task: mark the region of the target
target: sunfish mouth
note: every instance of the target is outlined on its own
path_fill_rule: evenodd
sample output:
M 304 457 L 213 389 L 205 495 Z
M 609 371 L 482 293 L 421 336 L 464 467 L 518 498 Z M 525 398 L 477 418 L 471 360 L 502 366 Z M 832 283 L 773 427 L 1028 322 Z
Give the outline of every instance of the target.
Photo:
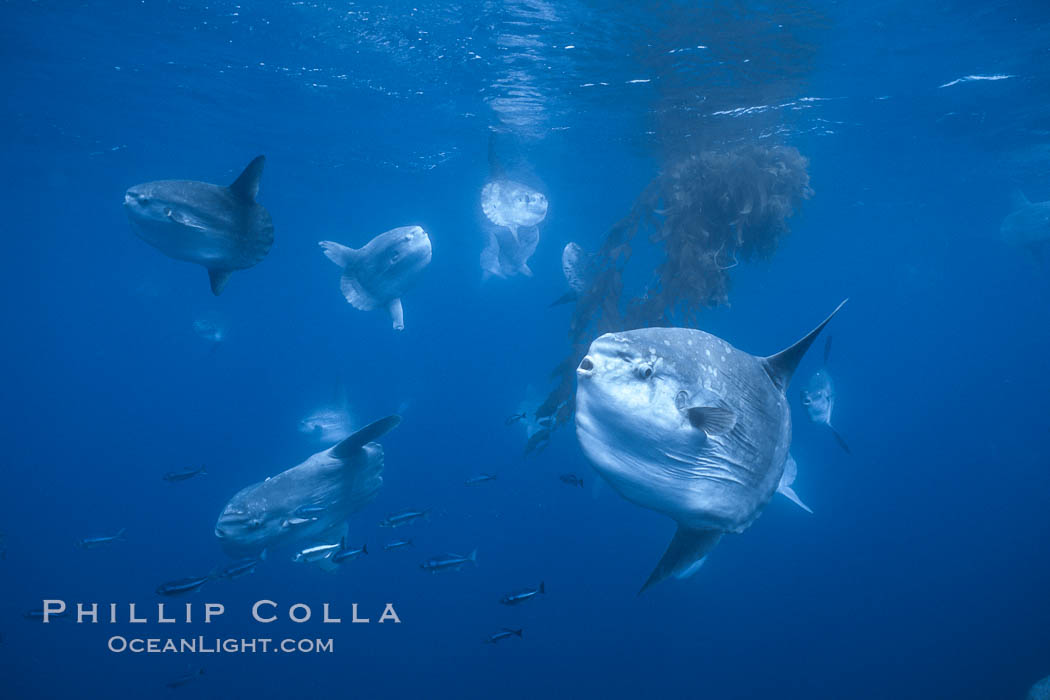
M 583 358 L 577 369 L 577 375 L 580 377 L 587 377 L 593 375 L 595 368 L 595 364 L 589 355 Z

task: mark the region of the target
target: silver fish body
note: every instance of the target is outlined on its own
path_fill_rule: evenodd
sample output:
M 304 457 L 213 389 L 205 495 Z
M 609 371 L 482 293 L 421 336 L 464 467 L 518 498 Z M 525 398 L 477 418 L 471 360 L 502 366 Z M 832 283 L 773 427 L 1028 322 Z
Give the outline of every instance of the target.
M 363 428 L 336 445 L 313 455 L 304 462 L 262 482 L 244 488 L 231 499 L 221 513 L 214 531 L 228 553 L 234 556 L 254 555 L 264 550 L 300 542 L 318 542 L 330 537 L 338 538 L 337 532 L 345 526 L 347 518 L 373 500 L 381 487 L 384 458 L 382 445 L 373 442 L 398 424 L 400 417 L 390 416 Z M 295 513 L 305 506 L 315 515 L 310 518 L 296 518 Z
M 679 531 L 643 589 L 672 575 L 682 577 L 693 573 L 725 532 L 740 533 L 755 521 L 780 485 L 791 437 L 791 419 L 785 389 L 799 361 L 831 316 L 796 344 L 778 354 L 763 358 L 740 351 L 716 336 L 697 330 L 678 328 L 650 328 L 605 335 L 595 340 L 577 370 L 576 427 L 581 447 L 600 475 L 629 501 L 677 520 Z
M 265 159 L 260 155 L 248 165 L 243 173 L 228 187 L 195 181 L 175 180 L 156 181 L 133 186 L 125 193 L 124 206 L 135 233 L 142 239 L 168 256 L 178 260 L 199 264 L 207 268 L 213 293 L 220 294 L 233 271 L 252 267 L 267 255 L 273 244 L 273 223 L 267 210 L 255 201 Z

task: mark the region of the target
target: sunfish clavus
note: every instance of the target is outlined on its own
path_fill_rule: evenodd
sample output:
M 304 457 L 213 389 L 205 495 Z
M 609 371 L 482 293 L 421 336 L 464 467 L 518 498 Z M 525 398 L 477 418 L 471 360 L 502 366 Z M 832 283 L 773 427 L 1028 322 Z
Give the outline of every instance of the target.
M 145 241 L 170 257 L 204 266 L 208 271 L 212 293 L 217 295 L 222 292 L 233 271 L 249 268 L 261 261 L 272 248 L 274 231 L 270 213 L 255 201 L 265 160 L 265 156 L 259 156 L 250 163 L 236 180 L 228 187 L 196 181 L 172 180 L 151 182 L 130 187 L 125 194 L 124 206 L 135 233 Z
M 342 269 L 341 290 L 348 302 L 355 308 L 366 311 L 385 307 L 391 317 L 394 330 L 403 330 L 404 324 L 401 296 L 416 280 L 419 274 L 432 260 L 432 246 L 428 235 L 420 226 L 407 226 L 393 229 L 378 235 L 361 248 L 356 250 L 332 241 L 319 242 L 325 255 Z
M 593 342 L 577 369 L 576 426 L 581 447 L 600 475 L 630 502 L 668 515 L 678 522 L 678 531 L 641 591 L 673 575 L 682 579 L 694 572 L 725 532 L 741 533 L 756 519 L 781 484 L 791 438 L 791 417 L 785 390 L 798 363 L 817 336 L 843 304 L 799 342 L 777 354 L 763 358 L 740 351 L 719 338 L 702 331 L 682 328 L 649 328 L 603 335 Z
M 313 455 L 302 463 L 264 481 L 242 489 L 226 505 L 216 524 L 215 533 L 228 553 L 234 556 L 256 555 L 265 550 L 296 542 L 322 542 L 344 532 L 347 518 L 373 500 L 382 484 L 384 461 L 382 446 L 374 442 L 401 422 L 397 415 L 381 419 L 361 429 L 334 446 Z M 299 517 L 307 505 L 318 512 L 317 517 Z

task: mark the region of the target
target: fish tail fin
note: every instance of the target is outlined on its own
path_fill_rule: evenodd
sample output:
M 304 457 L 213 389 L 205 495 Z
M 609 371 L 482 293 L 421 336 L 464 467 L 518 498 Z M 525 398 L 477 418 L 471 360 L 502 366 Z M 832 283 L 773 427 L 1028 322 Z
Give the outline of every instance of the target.
M 367 544 L 364 544 L 362 547 L 362 550 L 363 554 L 368 555 Z
M 685 578 L 693 574 L 703 563 L 707 555 L 723 536 L 721 531 L 706 529 L 691 529 L 680 525 L 663 556 L 654 569 L 646 582 L 639 591 L 639 595 L 652 586 L 670 577 Z
M 838 433 L 836 429 L 829 424 L 828 426 L 833 436 L 841 448 L 848 454 L 852 454 L 850 449 L 848 445 L 842 436 Z
M 545 584 L 542 580 L 539 586 L 539 593 L 544 594 L 545 594 Z
M 779 390 L 784 391 L 789 383 L 793 374 L 804 355 L 823 329 L 839 311 L 849 299 L 842 301 L 829 316 L 808 334 L 791 346 L 776 354 L 761 359 L 761 361 L 768 375 Z
M 523 636 L 523 630 L 522 628 L 518 628 L 516 629 L 510 629 L 508 630 L 520 638 Z
M 267 552 L 269 551 L 265 548 L 260 552 L 259 559 L 261 561 L 265 561 L 267 557 Z
M 471 562 L 477 565 L 477 548 L 475 548 L 471 553 L 468 558 Z
M 202 465 L 199 474 L 204 475 L 208 474 L 207 470 L 205 465 Z
M 126 528 L 120 528 L 114 537 L 115 540 L 125 541 Z

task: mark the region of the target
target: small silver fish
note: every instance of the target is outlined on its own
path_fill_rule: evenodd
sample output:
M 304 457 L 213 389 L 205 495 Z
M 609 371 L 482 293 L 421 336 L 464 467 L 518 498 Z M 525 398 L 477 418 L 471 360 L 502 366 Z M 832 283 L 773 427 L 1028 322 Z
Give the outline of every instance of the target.
M 545 585 L 542 581 L 537 587 L 526 589 L 505 595 L 500 601 L 503 605 L 516 605 L 532 599 L 537 595 L 545 593 Z
M 384 551 L 389 551 L 406 547 L 410 546 L 414 546 L 412 539 L 404 539 L 402 540 L 396 540 L 388 543 L 383 546 Z
M 419 519 L 424 518 L 429 520 L 429 515 L 430 508 L 422 510 L 408 510 L 393 514 L 384 519 L 379 522 L 380 527 L 398 528 L 409 524 Z
M 116 534 L 107 536 L 96 536 L 83 538 L 77 541 L 77 547 L 87 550 L 102 547 L 118 541 L 124 541 L 124 535 L 126 530 L 122 527 Z
M 339 564 L 357 559 L 361 556 L 368 554 L 367 546 L 363 545 L 361 548 L 353 549 L 343 548 L 334 553 L 331 557 L 332 562 Z
M 465 481 L 465 485 L 470 486 L 477 485 L 497 479 L 496 475 L 486 473 L 482 473 L 478 475 L 470 478 Z
M 520 628 L 516 629 L 512 628 L 502 628 L 502 630 L 493 634 L 486 638 L 485 643 L 495 644 L 502 640 L 515 636 L 521 638 L 523 634 L 523 630 Z
M 156 589 L 156 594 L 167 596 L 172 596 L 185 594 L 198 591 L 204 584 L 211 580 L 211 575 L 199 577 L 192 577 L 173 581 L 162 584 Z
M 317 562 L 328 559 L 345 547 L 345 542 L 340 543 L 316 545 L 301 550 L 293 556 L 293 561 L 300 563 L 310 563 Z
M 430 559 L 420 564 L 420 568 L 433 573 L 448 570 L 460 570 L 465 563 L 470 562 L 476 565 L 477 550 L 475 548 L 469 556 L 465 557 L 455 554 L 444 554 Z
M 203 465 L 197 469 L 189 468 L 179 471 L 174 471 L 168 472 L 163 475 L 163 479 L 171 483 L 185 481 L 199 475 L 203 475 L 207 474 L 206 468 Z

